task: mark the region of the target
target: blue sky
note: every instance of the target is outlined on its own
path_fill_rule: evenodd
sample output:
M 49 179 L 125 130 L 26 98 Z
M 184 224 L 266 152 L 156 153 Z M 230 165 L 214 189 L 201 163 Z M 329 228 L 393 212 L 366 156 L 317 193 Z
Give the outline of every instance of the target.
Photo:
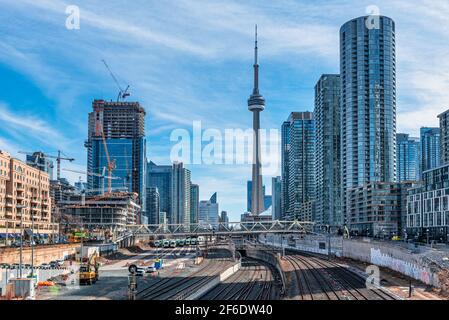
M 449 3 L 445 1 L 255 1 L 211 0 L 141 1 L 65 1 L 0 0 L 0 148 L 20 157 L 17 150 L 41 150 L 51 153 L 59 149 L 76 158 L 76 163 L 64 166 L 81 170 L 85 169 L 86 153 L 83 143 L 87 134 L 87 117 L 93 98 L 116 99 L 117 89 L 100 59 L 105 59 L 123 84 L 131 84 L 132 100 L 138 100 L 147 110 L 146 123 L 148 158 L 159 164 L 168 163 L 172 143 L 169 139 L 172 130 L 180 128 L 191 129 L 193 121 L 202 121 L 203 128 L 249 128 L 252 120 L 246 104 L 252 85 L 253 34 L 254 24 L 258 23 L 261 72 L 261 91 L 268 103 L 262 115 L 262 127 L 278 129 L 291 111 L 313 110 L 314 86 L 320 74 L 339 72 L 339 28 L 345 21 L 365 14 L 367 5 L 378 5 L 380 13 L 396 20 L 397 42 L 398 131 L 417 135 L 420 126 L 437 126 L 437 114 L 447 109 L 449 94 Z M 218 191 L 220 210 L 227 210 L 234 221 L 246 208 L 246 181 L 251 175 L 250 165 L 191 165 L 192 180 L 200 185 L 201 200 Z M 65 26 L 67 5 L 79 5 L 81 22 L 80 30 L 68 30 Z M 73 181 L 78 180 L 78 174 L 63 174 Z M 271 185 L 269 177 L 265 177 L 268 191 Z

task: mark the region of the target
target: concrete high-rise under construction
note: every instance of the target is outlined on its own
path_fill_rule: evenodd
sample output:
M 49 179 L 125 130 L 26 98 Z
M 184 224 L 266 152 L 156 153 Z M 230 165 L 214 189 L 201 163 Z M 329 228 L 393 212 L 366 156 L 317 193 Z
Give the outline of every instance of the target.
M 138 102 L 116 102 L 100 100 L 93 100 L 93 111 L 89 113 L 88 124 L 88 137 L 85 144 L 87 151 L 88 193 L 100 194 L 108 190 L 108 167 L 112 167 L 112 178 L 110 182 L 112 191 L 135 192 L 139 194 L 139 203 L 142 208 L 142 218 L 139 222 L 146 223 L 146 188 L 145 184 L 146 162 L 145 111 Z
M 264 211 L 264 205 L 263 184 L 262 180 L 261 157 L 260 130 L 260 112 L 265 109 L 265 100 L 259 92 L 259 76 L 258 53 L 257 28 L 256 25 L 255 36 L 255 51 L 254 74 L 254 85 L 253 92 L 248 101 L 248 108 L 253 114 L 253 152 L 252 175 L 252 190 L 251 201 L 252 205 L 251 212 L 254 215 L 258 215 Z

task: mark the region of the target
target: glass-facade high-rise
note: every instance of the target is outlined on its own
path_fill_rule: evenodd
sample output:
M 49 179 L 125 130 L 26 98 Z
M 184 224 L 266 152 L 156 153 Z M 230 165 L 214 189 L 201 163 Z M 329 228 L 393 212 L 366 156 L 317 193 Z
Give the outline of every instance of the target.
M 281 207 L 282 201 L 281 202 L 282 196 L 282 184 L 281 177 L 273 177 L 272 180 L 272 214 L 273 220 L 280 220 L 282 215 L 282 205 Z
M 316 198 L 314 222 L 321 225 L 342 226 L 341 207 L 341 181 L 340 124 L 340 76 L 336 74 L 326 74 L 321 76 L 315 87 L 315 106 L 314 115 L 316 126 L 316 149 L 315 154 L 316 176 Z
M 151 224 L 160 224 L 159 218 L 160 214 L 160 196 L 159 191 L 157 187 L 147 187 L 147 196 L 146 194 L 147 207 L 148 223 Z
M 190 222 L 193 224 L 198 223 L 199 211 L 199 186 L 196 184 L 191 184 L 190 199 L 191 199 L 190 204 Z
M 421 159 L 420 172 L 421 176 L 425 171 L 436 168 L 440 166 L 440 128 L 434 127 L 424 127 L 420 129 L 421 150 Z
M 92 105 L 93 109 L 88 118 L 88 137 L 85 144 L 87 148 L 87 167 L 88 175 L 87 179 L 89 192 L 97 194 L 107 191 L 108 185 L 107 173 L 108 164 L 105 147 L 106 143 L 111 163 L 115 163 L 112 175 L 112 191 L 119 191 L 134 192 L 139 194 L 139 201 L 142 208 L 142 214 L 138 222 L 147 223 L 146 208 L 146 150 L 145 127 L 145 109 L 137 102 L 116 102 L 100 100 L 94 100 Z
M 341 27 L 340 32 L 341 118 L 342 193 L 343 211 L 346 220 L 346 193 L 348 189 L 363 185 L 372 182 L 396 182 L 396 49 L 395 22 L 390 18 L 383 16 L 378 16 L 378 23 L 373 24 L 369 23 L 373 17 L 360 17 L 349 21 Z M 351 221 L 357 221 L 357 217 Z
M 214 193 L 209 200 L 200 201 L 199 208 L 199 223 L 204 227 L 217 229 L 219 222 L 219 205 L 217 201 L 217 193 Z
M 398 182 L 409 181 L 418 181 L 420 178 L 419 168 L 420 164 L 420 143 L 419 138 L 409 137 L 409 134 L 397 133 L 397 172 Z
M 191 175 L 190 170 L 184 168 L 183 163 L 175 162 L 172 167 L 171 186 L 171 215 L 169 221 L 172 224 L 179 224 L 190 225 L 190 204 L 191 198 L 190 194 L 191 190 Z
M 151 188 L 157 188 L 159 195 L 159 211 L 164 212 L 166 217 L 168 221 L 170 221 L 171 215 L 171 201 L 172 165 L 158 165 L 151 161 L 147 164 L 147 193 L 151 193 Z M 162 223 L 158 217 L 149 216 L 149 221 L 157 221 L 157 223 Z
M 293 112 L 282 126 L 282 139 L 281 144 L 285 154 L 282 156 L 282 191 L 285 192 L 284 206 L 285 218 L 306 221 L 312 221 L 313 204 L 315 193 L 315 183 L 316 179 L 315 172 L 315 121 L 312 112 Z

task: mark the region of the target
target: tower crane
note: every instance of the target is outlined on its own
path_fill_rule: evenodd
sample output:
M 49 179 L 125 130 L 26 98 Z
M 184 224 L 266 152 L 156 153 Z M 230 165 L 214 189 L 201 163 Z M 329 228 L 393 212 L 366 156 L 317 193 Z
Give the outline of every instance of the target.
M 104 149 L 107 161 L 108 179 L 108 193 L 112 193 L 112 173 L 113 171 L 116 167 L 116 160 L 114 159 L 111 161 L 108 149 L 104 132 L 103 128 L 102 127 L 101 133 Z
M 97 191 L 101 191 L 102 194 L 104 194 L 104 179 L 119 180 L 123 179 L 120 177 L 112 177 L 106 176 L 105 172 L 105 168 L 103 167 L 102 173 L 87 172 L 83 171 L 67 169 L 63 169 L 61 170 L 75 173 L 84 174 L 87 176 L 93 176 L 101 178 L 101 183 L 100 181 L 101 187 L 100 189 L 95 189 L 96 192 Z M 94 189 L 93 189 L 89 191 L 93 191 Z
M 18 151 L 18 153 L 32 156 L 36 154 L 40 157 L 56 159 L 57 165 L 57 180 L 60 180 L 60 173 L 61 167 L 60 169 L 61 161 L 63 160 L 67 161 L 72 162 L 76 159 L 72 158 L 66 157 L 63 157 L 60 155 L 64 153 L 60 150 L 58 150 L 58 154 L 57 156 L 51 155 L 46 154 L 42 152 L 34 152 Z
M 130 94 L 128 91 L 130 86 L 128 84 L 126 88 L 127 89 L 123 89 L 115 76 L 108 65 L 105 60 L 102 60 L 103 63 L 109 72 L 111 76 L 116 84 L 119 90 L 119 92 L 117 98 L 117 102 L 124 101 L 128 96 L 129 98 Z

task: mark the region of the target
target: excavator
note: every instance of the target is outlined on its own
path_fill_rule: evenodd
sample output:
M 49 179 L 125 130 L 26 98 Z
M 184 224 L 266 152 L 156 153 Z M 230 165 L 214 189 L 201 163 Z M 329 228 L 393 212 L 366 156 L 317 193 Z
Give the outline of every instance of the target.
M 87 261 L 82 261 L 79 271 L 79 280 L 80 284 L 86 284 L 91 285 L 97 282 L 99 278 L 99 271 L 98 273 L 99 266 L 99 262 L 98 264 L 97 259 L 98 257 L 97 252 L 94 252 L 88 259 L 87 257 Z

